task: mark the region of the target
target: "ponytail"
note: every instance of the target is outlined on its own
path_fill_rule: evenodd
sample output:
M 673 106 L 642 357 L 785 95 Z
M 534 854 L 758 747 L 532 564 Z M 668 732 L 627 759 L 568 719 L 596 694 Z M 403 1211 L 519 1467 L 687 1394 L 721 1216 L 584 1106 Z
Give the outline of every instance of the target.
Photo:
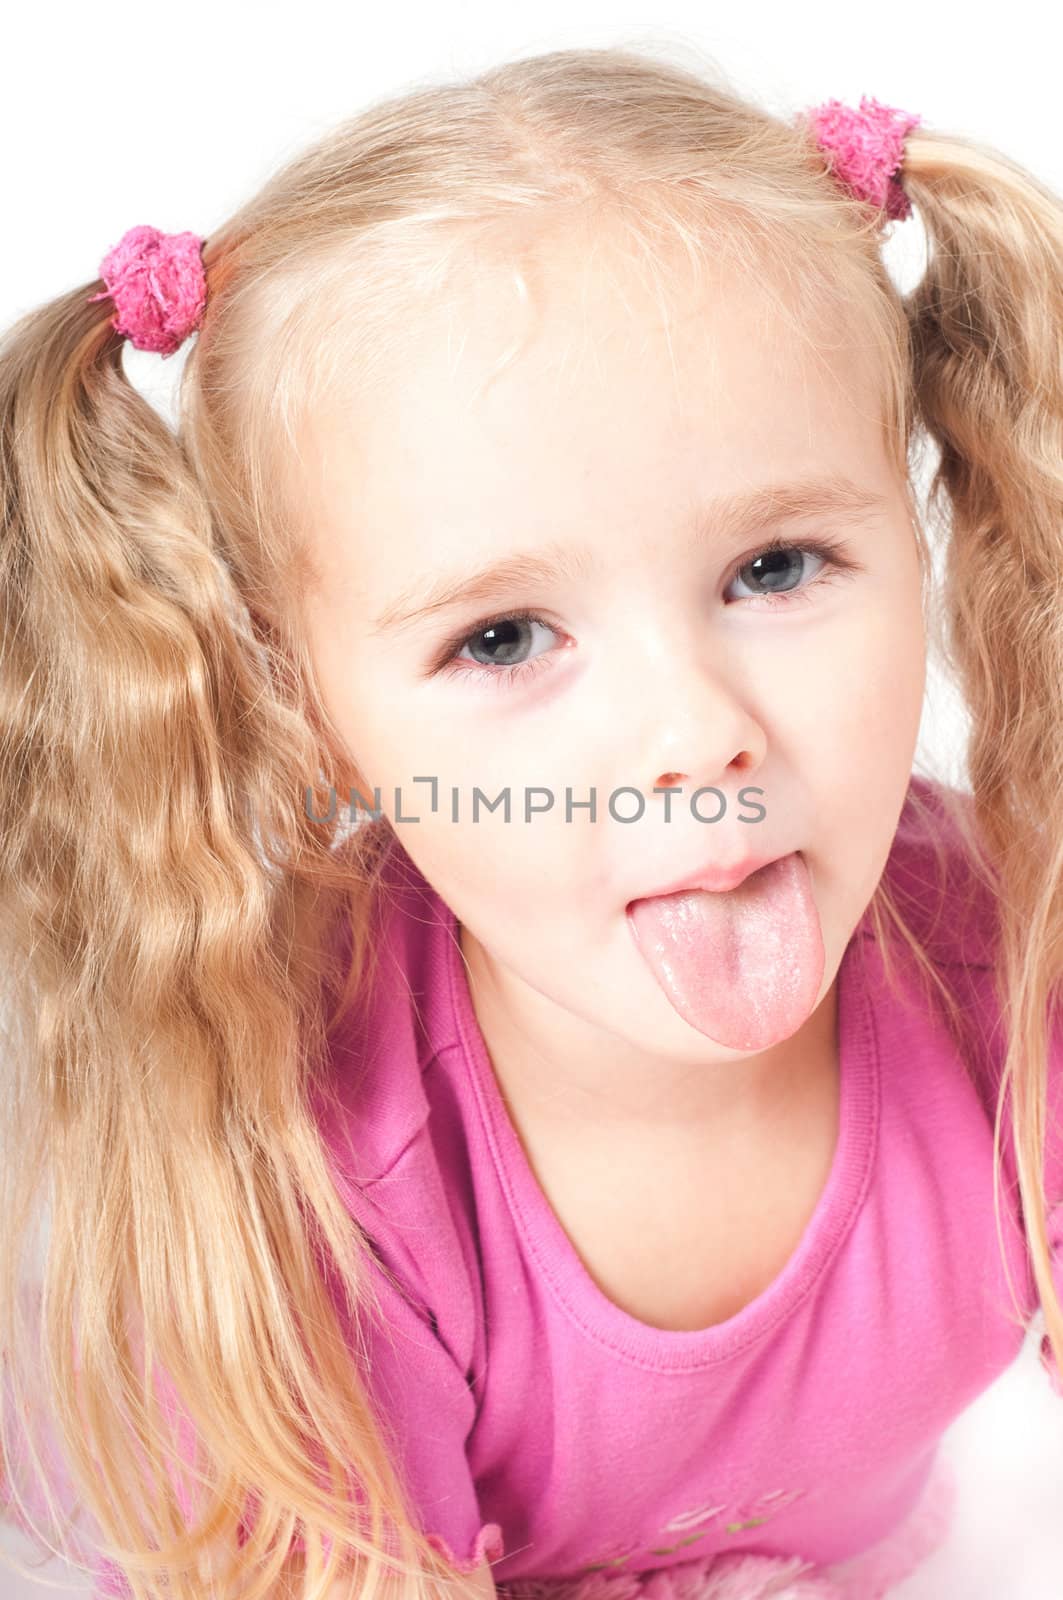
M 1010 1085 L 1016 1163 L 1030 1256 L 1058 1372 L 1063 1378 L 1063 1312 L 1053 1278 L 1046 1212 L 1063 1201 L 1063 1189 L 1045 1194 L 1045 1178 L 1063 1185 L 1063 1150 L 1045 1143 L 1050 1059 L 1063 1072 L 1063 645 L 1063 201 L 1003 155 L 964 140 L 921 132 L 908 140 L 903 182 L 924 223 L 930 247 L 927 270 L 906 302 L 912 341 L 913 385 L 922 422 L 940 452 L 929 495 L 949 534 L 941 581 L 943 630 L 940 643 L 971 714 L 967 759 L 982 872 L 1000 906 L 997 993 L 1008 1031 L 994 1139 L 994 1193 L 998 1206 L 999 1142 L 1005 1095 Z
M 336 1195 L 306 1103 L 339 986 L 349 995 L 371 964 L 361 930 L 374 881 L 373 832 L 341 861 L 307 820 L 303 790 L 329 757 L 274 690 L 269 641 L 256 635 L 216 541 L 210 505 L 177 437 L 127 382 L 109 312 L 79 289 L 22 318 L 0 345 L 0 533 L 2 906 L 5 1045 L 0 1271 L 3 1485 L 9 1513 L 34 1535 L 44 1507 L 69 1559 L 84 1559 L 70 1500 L 88 1510 L 91 1540 L 123 1593 L 201 1600 L 205 1573 L 230 1585 L 257 1560 L 255 1595 L 305 1568 L 292 1533 L 336 1539 L 371 1596 L 394 1549 L 394 1569 L 433 1570 L 402 1499 L 320 1265 L 340 1266 L 349 1311 L 369 1303 L 362 1236 Z M 336 969 L 331 941 L 344 922 L 355 931 L 348 969 Z M 369 1531 L 360 1531 L 342 1482 L 352 1461 Z M 50 1223 L 39 1284 L 29 1255 L 38 1216 Z

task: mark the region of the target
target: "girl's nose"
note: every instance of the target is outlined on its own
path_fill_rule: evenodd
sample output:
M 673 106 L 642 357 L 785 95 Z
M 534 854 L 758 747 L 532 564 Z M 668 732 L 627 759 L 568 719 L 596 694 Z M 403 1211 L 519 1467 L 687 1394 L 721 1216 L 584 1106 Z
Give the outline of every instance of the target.
M 684 648 L 681 643 L 669 650 L 663 633 L 654 635 L 643 654 L 631 650 L 623 659 L 621 677 L 610 684 L 612 703 L 625 707 L 617 750 L 627 775 L 621 782 L 645 787 L 647 800 L 655 789 L 681 788 L 688 792 L 746 780 L 749 773 L 760 768 L 767 754 L 768 734 L 760 698 L 737 661 L 714 658 L 711 643 Z
M 738 778 L 760 767 L 767 752 L 767 733 L 761 718 L 741 695 L 701 676 L 684 694 L 678 691 L 667 697 L 644 729 L 639 777 L 650 781 L 650 790 L 679 787 L 688 791 Z M 667 765 L 661 764 L 663 758 L 671 758 Z
M 652 787 L 661 789 L 678 787 L 689 788 L 693 787 L 692 773 L 688 771 L 667 771 L 657 777 Z M 744 748 L 737 751 L 727 765 L 725 771 L 736 773 L 743 773 L 753 768 L 759 758 L 754 748 Z M 723 776 L 723 769 L 716 775 Z

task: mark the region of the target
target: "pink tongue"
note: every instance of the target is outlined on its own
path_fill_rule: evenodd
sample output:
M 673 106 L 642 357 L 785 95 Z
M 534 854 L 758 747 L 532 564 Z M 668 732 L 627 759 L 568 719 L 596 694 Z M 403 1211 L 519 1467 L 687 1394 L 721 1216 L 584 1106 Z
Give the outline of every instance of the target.
M 762 1050 L 794 1034 L 812 1012 L 823 976 L 824 948 L 808 870 L 803 857 L 796 852 L 757 871 L 735 889 L 721 893 L 695 890 L 633 902 L 627 913 L 638 948 L 676 1012 L 693 1027 L 720 1044 L 733 1049 Z

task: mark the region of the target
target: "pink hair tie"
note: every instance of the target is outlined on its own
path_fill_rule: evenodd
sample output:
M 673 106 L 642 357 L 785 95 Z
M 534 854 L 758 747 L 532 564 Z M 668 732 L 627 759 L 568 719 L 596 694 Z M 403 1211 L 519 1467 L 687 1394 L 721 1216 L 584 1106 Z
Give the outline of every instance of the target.
M 117 308 L 110 324 L 137 348 L 170 356 L 200 324 L 206 301 L 206 277 L 200 253 L 204 240 L 192 232 L 168 234 L 145 224 L 131 227 L 103 259 L 99 274 L 107 286 L 103 292 L 89 297 L 88 304 L 111 296 Z
M 884 210 L 888 218 L 902 221 L 911 214 L 911 205 L 899 179 L 905 136 L 922 120 L 920 116 L 881 104 L 873 98 L 862 96 L 859 109 L 850 108 L 833 98 L 800 114 L 807 120 L 816 143 L 828 156 L 834 177 L 856 197 Z

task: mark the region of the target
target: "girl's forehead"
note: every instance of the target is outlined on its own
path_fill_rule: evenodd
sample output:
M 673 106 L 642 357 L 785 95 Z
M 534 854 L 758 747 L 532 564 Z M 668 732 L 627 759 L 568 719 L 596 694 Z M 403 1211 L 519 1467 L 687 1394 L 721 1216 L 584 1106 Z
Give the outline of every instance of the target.
M 858 336 L 849 341 L 839 318 L 792 308 L 780 286 L 725 259 L 697 273 L 669 262 L 661 272 L 613 247 L 570 262 L 571 250 L 517 279 L 500 263 L 456 279 L 447 295 L 407 307 L 386 362 L 375 367 L 370 386 L 359 390 L 357 362 L 348 367 L 340 391 L 316 409 L 311 425 L 322 436 L 364 439 L 373 461 L 381 461 L 380 436 L 410 451 L 426 437 L 500 446 L 614 430 L 626 415 L 647 438 L 655 428 L 673 429 L 689 417 L 699 429 L 714 417 L 724 430 L 736 419 L 790 411 L 818 390 L 821 401 L 844 392 L 849 406 L 874 372 Z
M 525 296 L 503 266 L 469 276 L 455 296 L 410 309 L 393 364 L 359 395 L 354 371 L 340 405 L 317 408 L 304 458 L 314 541 L 357 565 L 360 589 L 431 550 L 486 561 L 502 549 L 563 540 L 592 525 L 615 530 L 618 548 L 624 525 L 680 527 L 699 502 L 773 479 L 784 483 L 822 471 L 859 470 L 878 448 L 878 403 L 865 364 L 846 348 L 839 326 L 822 346 L 793 319 L 773 284 L 721 262 L 699 276 L 678 270 L 651 277 L 645 264 L 606 249 L 530 272 Z
M 355 584 L 366 616 L 382 608 L 419 570 L 485 567 L 505 555 L 554 547 L 607 549 L 613 566 L 635 558 L 650 536 L 677 553 L 706 503 L 769 483 L 791 483 L 834 473 L 881 481 L 883 461 L 876 412 L 850 381 L 833 377 L 823 362 L 787 365 L 769 338 L 742 340 L 733 320 L 724 330 L 724 352 L 698 331 L 689 341 L 655 344 L 650 336 L 629 351 L 613 336 L 599 357 L 566 364 L 563 332 L 549 330 L 485 385 L 484 374 L 497 355 L 491 349 L 456 366 L 440 342 L 426 339 L 415 368 L 369 416 L 327 429 L 314 485 L 314 540 L 336 575 Z

